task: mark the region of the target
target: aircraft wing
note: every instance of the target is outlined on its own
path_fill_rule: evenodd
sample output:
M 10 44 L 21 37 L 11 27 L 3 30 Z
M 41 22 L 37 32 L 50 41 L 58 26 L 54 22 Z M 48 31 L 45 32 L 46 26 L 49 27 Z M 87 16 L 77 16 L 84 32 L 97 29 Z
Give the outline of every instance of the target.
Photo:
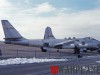
M 67 40 L 63 42 L 58 43 L 53 46 L 56 48 L 62 48 L 63 45 L 66 45 L 74 43 L 74 42 L 78 40 L 76 39 L 74 40 Z

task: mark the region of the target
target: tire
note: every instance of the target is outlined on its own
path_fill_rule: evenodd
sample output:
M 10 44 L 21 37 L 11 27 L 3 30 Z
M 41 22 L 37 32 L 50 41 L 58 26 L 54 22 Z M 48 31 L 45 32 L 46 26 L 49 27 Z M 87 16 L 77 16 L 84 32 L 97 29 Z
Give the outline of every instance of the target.
M 96 51 L 99 53 L 100 53 L 100 50 Z
M 0 56 L 2 56 L 2 51 L 0 49 Z
M 59 50 L 56 51 L 59 52 Z
M 82 58 L 82 56 L 80 55 L 78 55 L 78 58 Z
M 83 52 L 87 52 L 87 50 L 83 50 Z
M 47 52 L 47 50 L 42 47 L 42 49 L 41 47 L 42 52 Z

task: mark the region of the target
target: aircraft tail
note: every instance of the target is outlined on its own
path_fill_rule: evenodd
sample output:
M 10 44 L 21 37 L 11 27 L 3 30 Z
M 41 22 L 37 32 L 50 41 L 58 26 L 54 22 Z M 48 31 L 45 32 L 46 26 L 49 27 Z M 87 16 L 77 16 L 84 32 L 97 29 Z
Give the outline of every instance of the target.
M 18 40 L 22 38 L 23 38 L 15 28 L 10 24 L 8 20 L 1 20 L 4 32 L 5 38 L 4 38 L 6 42 L 9 42 L 13 40 L 14 41 Z
M 50 27 L 47 27 L 45 30 L 44 39 L 55 39 L 55 38 Z

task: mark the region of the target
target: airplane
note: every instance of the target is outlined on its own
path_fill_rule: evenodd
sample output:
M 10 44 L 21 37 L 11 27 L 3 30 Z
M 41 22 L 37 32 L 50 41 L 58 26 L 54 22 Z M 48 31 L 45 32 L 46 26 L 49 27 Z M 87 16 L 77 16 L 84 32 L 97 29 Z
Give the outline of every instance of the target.
M 45 30 L 45 32 L 44 39 L 34 39 L 30 40 L 32 39 L 27 39 L 22 36 L 21 35 L 10 23 L 8 20 L 1 20 L 4 32 L 5 37 L 4 40 L 5 38 L 5 43 L 8 44 L 13 44 L 20 45 L 29 46 L 40 47 L 44 53 L 45 52 L 48 51 L 44 48 L 49 47 L 54 48 L 56 45 L 57 47 L 57 43 L 59 46 L 60 43 L 64 43 L 68 44 L 75 41 L 77 39 L 72 40 L 60 39 L 56 39 L 52 33 L 52 31 L 50 27 L 47 27 Z
M 42 51 L 43 52 L 47 52 L 49 48 L 64 49 L 74 49 L 74 53 L 79 55 L 77 56 L 80 57 L 80 51 L 86 50 L 85 51 L 88 49 L 93 49 L 97 48 L 95 49 L 100 49 L 100 42 L 98 42 L 97 40 L 93 39 L 82 38 L 78 39 L 80 38 L 76 39 L 78 38 L 68 39 L 56 39 L 53 34 L 51 28 L 49 27 L 46 28 L 45 31 L 44 39 L 36 39 L 30 40 L 32 39 L 27 39 L 22 36 L 21 35 L 10 23 L 8 20 L 1 20 L 4 32 L 5 37 L 4 40 L 5 38 L 5 43 L 7 44 L 11 44 L 22 45 L 27 46 L 40 47 Z M 94 42 L 96 43 L 92 45 L 92 42 L 90 41 L 97 41 L 97 42 Z
M 75 55 L 78 47 L 79 48 L 81 52 L 87 52 L 88 50 L 93 51 L 97 50 L 98 53 L 100 53 L 100 41 L 95 39 L 91 37 L 79 38 L 72 37 L 74 38 L 69 37 L 68 40 L 66 37 L 64 38 L 66 42 L 66 39 L 68 41 L 69 40 L 73 40 L 73 41 L 68 43 L 64 42 L 59 43 L 55 44 L 54 48 L 61 49 L 75 49 L 74 52 Z M 45 32 L 44 39 L 51 39 L 49 38 L 55 39 L 54 34 L 53 36 L 52 31 L 50 27 L 47 27 Z M 46 36 L 47 38 L 45 38 Z M 47 37 L 47 36 L 48 36 L 49 37 Z M 51 38 L 51 36 L 52 36 L 52 37 Z M 75 39 L 76 39 L 76 40 L 75 41 Z
M 78 40 L 84 44 L 87 44 L 87 47 L 84 47 L 84 52 L 87 52 L 87 50 L 93 51 L 97 50 L 98 53 L 100 53 L 100 41 L 95 39 L 91 37 L 86 37 Z

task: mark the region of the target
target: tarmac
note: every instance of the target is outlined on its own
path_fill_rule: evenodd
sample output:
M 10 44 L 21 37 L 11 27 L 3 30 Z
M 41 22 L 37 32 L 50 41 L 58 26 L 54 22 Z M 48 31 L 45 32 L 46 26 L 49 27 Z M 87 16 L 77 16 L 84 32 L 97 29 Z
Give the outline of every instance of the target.
M 56 48 L 55 50 L 51 50 L 50 52 L 41 52 L 41 49 L 36 47 L 30 47 L 22 46 L 14 45 L 10 45 L 0 44 L 0 48 L 2 52 L 1 60 L 4 59 L 11 58 L 9 57 L 13 58 L 18 57 L 32 58 L 30 57 L 43 58 L 56 58 L 60 59 L 61 58 L 65 58 L 69 60 L 67 61 L 59 62 L 55 62 L 41 63 L 25 64 L 14 65 L 10 65 L 0 66 L 0 75 L 53 75 L 50 72 L 50 66 L 58 66 L 58 67 L 62 66 L 60 67 L 65 66 L 86 66 L 93 65 L 100 66 L 100 63 L 95 62 L 98 61 L 100 61 L 100 55 L 96 52 L 92 52 L 82 53 L 83 58 L 82 56 L 82 58 L 77 58 L 77 55 L 73 54 L 73 50 L 60 50 L 60 52 L 57 52 Z M 100 75 L 96 73 L 81 74 L 81 73 L 76 74 L 74 73 L 75 74 L 59 73 L 55 75 Z

